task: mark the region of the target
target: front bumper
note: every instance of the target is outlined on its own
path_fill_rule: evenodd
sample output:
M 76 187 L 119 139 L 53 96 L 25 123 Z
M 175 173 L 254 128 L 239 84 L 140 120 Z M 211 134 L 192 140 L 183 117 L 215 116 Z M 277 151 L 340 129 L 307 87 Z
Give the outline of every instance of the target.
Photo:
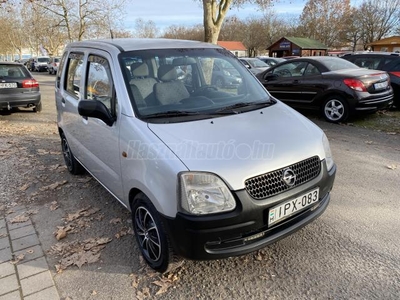
M 175 219 L 162 216 L 162 220 L 174 250 L 177 254 L 189 259 L 204 260 L 224 258 L 246 254 L 264 247 L 295 232 L 321 215 L 328 206 L 330 199 L 330 192 L 332 188 L 336 171 L 336 165 L 328 173 L 325 161 L 323 161 L 320 174 L 313 180 L 281 194 L 262 200 L 256 200 L 250 197 L 246 190 L 241 190 L 234 193 L 238 205 L 235 210 L 227 213 L 205 216 L 194 216 L 178 213 Z M 268 213 L 270 208 L 278 204 L 294 198 L 318 186 L 320 190 L 320 198 L 317 203 L 275 225 L 268 227 Z

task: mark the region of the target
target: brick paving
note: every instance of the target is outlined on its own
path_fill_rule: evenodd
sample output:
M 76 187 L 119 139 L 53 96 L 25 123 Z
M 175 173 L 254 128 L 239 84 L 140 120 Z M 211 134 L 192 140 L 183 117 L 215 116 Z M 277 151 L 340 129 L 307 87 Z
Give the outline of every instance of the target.
M 41 299 L 52 300 L 59 300 L 60 298 L 54 282 L 36 232 L 30 218 L 24 222 L 14 222 L 13 218 L 23 215 L 27 211 L 24 206 L 13 207 L 14 212 L 6 217 L 0 215 L 0 300 L 37 300 Z

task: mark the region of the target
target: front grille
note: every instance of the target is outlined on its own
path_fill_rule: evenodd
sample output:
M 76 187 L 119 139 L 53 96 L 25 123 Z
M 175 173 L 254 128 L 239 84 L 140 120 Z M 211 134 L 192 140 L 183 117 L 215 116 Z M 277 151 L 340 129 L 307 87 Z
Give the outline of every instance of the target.
M 278 194 L 295 187 L 307 182 L 315 178 L 319 175 L 321 168 L 321 163 L 318 155 L 274 171 L 250 178 L 245 181 L 245 188 L 250 195 L 252 197 L 259 200 L 267 198 Z M 283 172 L 289 168 L 296 174 L 296 179 L 293 186 L 287 186 L 283 180 Z

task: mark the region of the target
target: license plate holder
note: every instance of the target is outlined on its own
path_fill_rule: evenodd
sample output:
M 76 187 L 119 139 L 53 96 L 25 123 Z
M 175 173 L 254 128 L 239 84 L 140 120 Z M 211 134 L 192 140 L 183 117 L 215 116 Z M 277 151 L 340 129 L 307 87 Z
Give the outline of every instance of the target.
M 276 224 L 293 215 L 294 215 L 308 207 L 312 206 L 312 205 L 317 203 L 319 199 L 319 187 L 316 188 L 301 195 L 293 199 L 288 200 L 273 207 L 269 210 L 268 215 L 268 225 L 269 227 Z

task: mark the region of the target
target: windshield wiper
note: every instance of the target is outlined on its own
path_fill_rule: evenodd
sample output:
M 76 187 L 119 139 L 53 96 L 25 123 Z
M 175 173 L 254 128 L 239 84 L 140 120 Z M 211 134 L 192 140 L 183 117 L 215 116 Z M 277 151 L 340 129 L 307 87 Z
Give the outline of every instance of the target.
M 249 107 L 256 107 L 261 106 L 266 107 L 271 105 L 275 103 L 271 101 L 264 101 L 262 102 L 258 101 L 255 101 L 251 102 L 241 102 L 228 106 L 222 108 L 215 111 L 215 113 L 240 113 L 234 110 L 238 108 Z
M 199 115 L 199 112 L 191 111 L 186 111 L 172 110 L 170 111 L 160 112 L 147 115 L 145 115 L 142 117 L 147 119 L 150 118 L 169 117 L 189 116 L 195 115 Z

